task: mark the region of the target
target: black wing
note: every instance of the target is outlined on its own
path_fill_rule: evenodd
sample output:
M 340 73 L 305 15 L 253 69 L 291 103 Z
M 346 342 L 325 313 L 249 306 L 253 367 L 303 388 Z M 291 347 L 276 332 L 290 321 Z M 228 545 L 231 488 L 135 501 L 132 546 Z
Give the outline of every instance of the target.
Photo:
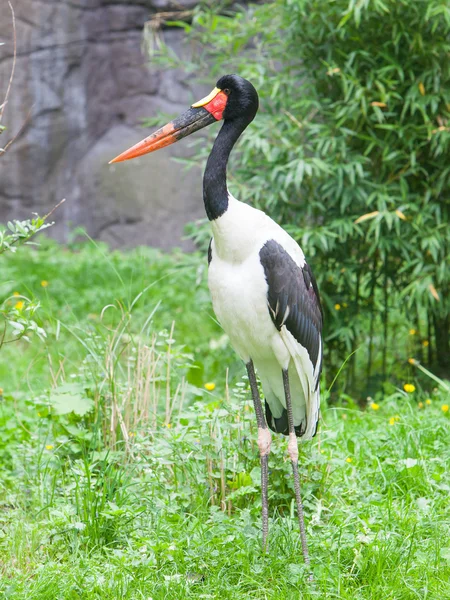
M 315 370 L 319 361 L 318 373 L 320 377 L 322 358 L 321 345 L 321 338 L 323 315 L 317 285 L 309 265 L 305 263 L 301 269 L 282 246 L 274 240 L 268 240 L 260 250 L 260 260 L 263 267 L 268 285 L 268 302 L 271 318 L 278 330 L 284 325 L 299 343 L 306 348 Z

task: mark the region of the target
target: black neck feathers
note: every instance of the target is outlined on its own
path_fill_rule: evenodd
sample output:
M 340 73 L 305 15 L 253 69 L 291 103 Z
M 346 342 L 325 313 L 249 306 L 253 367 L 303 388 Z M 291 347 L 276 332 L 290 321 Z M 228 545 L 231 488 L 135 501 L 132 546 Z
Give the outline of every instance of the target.
M 215 220 L 224 214 L 228 207 L 228 195 L 226 173 L 229 156 L 234 145 L 248 124 L 245 120 L 235 119 L 231 121 L 225 121 L 216 139 L 208 159 L 204 175 L 203 184 L 203 197 L 207 216 L 209 220 Z

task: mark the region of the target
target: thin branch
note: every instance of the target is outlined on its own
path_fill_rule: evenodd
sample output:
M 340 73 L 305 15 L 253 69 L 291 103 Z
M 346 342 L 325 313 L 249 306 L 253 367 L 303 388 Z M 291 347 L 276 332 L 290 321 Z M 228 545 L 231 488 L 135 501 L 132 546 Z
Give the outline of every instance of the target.
M 3 104 L 1 105 L 0 112 L 0 124 L 2 119 L 3 115 L 8 99 L 14 75 L 16 60 L 16 26 L 15 15 L 13 7 L 10 1 L 7 2 L 9 6 L 12 14 L 13 32 L 13 61 L 11 73 L 6 93 Z
M 0 156 L 2 156 L 7 150 L 15 141 L 21 134 L 22 133 L 29 122 L 31 117 L 31 113 L 32 111 L 30 110 L 27 115 L 26 119 L 17 133 L 12 139 L 8 141 L 4 148 L 0 148 Z
M 59 203 L 50 210 L 50 212 L 46 214 L 43 218 L 44 222 L 45 221 L 53 214 L 55 210 L 61 206 L 66 200 L 64 197 Z
M 194 10 L 180 10 L 176 11 L 159 12 L 152 15 L 150 19 L 145 25 L 155 30 L 159 30 L 167 21 L 172 21 L 176 19 L 178 21 L 189 21 L 194 14 Z

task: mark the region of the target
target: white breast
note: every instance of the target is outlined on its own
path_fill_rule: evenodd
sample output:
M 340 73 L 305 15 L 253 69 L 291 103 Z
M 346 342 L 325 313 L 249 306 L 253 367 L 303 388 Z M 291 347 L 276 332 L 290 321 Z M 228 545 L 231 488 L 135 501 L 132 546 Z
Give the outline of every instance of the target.
M 222 216 L 212 222 L 214 255 L 231 264 L 239 264 L 254 255 L 259 257 L 259 251 L 268 240 L 275 240 L 281 244 L 299 266 L 303 267 L 305 260 L 304 254 L 293 238 L 268 216 L 263 212 L 237 200 L 229 194 L 229 203 L 228 208 Z
M 260 260 L 259 251 L 268 240 L 274 239 L 283 243 L 284 247 L 291 248 L 293 257 L 301 267 L 304 263 L 304 256 L 295 241 L 280 227 L 262 212 L 236 200 L 230 195 L 228 209 L 223 216 L 212 222 L 213 235 L 212 250 L 212 259 L 209 269 L 209 286 L 215 313 L 221 325 L 230 338 L 231 345 L 246 363 L 251 357 L 256 363 L 260 360 L 271 359 L 275 354 L 281 365 L 288 361 L 288 353 L 270 316 L 267 301 L 268 286 Z
M 272 337 L 276 331 L 269 314 L 267 306 L 267 285 L 264 274 L 263 268 L 256 254 L 239 263 L 231 264 L 215 256 L 212 261 L 209 268 L 209 285 L 214 311 L 222 327 L 229 337 L 233 347 L 242 359 L 247 363 L 251 357 L 255 360 L 262 353 L 266 353 L 270 349 Z

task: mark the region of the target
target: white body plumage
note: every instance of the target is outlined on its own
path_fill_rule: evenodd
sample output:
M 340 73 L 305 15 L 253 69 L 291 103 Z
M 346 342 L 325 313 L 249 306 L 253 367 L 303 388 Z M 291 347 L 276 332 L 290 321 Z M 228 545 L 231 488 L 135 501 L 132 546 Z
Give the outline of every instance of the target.
M 306 348 L 299 343 L 283 324 L 279 331 L 271 318 L 268 306 L 268 285 L 260 256 L 261 249 L 269 240 L 273 240 L 282 246 L 299 268 L 303 268 L 305 264 L 304 254 L 293 238 L 263 212 L 239 201 L 229 195 L 228 207 L 223 215 L 212 221 L 213 240 L 211 246 L 211 261 L 209 267 L 209 286 L 215 313 L 236 352 L 247 363 L 252 360 L 259 374 L 266 400 L 274 417 L 279 418 L 286 406 L 281 369 L 288 369 L 292 400 L 294 426 L 306 425 L 302 438 L 309 439 L 314 435 L 319 417 L 319 400 L 320 394 L 317 379 L 320 373 L 320 361 L 314 366 Z

